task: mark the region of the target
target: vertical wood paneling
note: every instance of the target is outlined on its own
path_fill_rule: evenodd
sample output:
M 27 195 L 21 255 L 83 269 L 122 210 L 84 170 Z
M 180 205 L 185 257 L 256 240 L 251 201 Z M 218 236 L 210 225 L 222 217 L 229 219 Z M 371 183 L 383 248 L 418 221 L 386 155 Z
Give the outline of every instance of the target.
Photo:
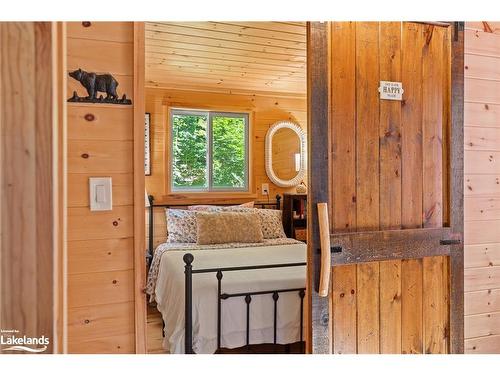
M 355 69 L 356 63 L 355 48 L 356 42 L 355 38 L 356 22 L 333 22 L 331 42 L 332 47 L 331 56 L 331 106 L 332 166 L 331 181 L 332 185 L 331 192 L 332 199 L 331 222 L 335 231 L 348 231 L 356 229 L 356 177 L 353 172 L 356 167 L 356 75 Z
M 380 124 L 379 128 L 380 144 L 380 229 L 399 229 L 401 225 L 401 103 L 397 101 L 380 100 Z M 392 261 L 380 262 L 380 353 L 401 353 L 401 261 Z M 401 22 L 380 22 L 380 80 L 401 82 Z
M 356 62 L 355 38 L 356 22 L 334 22 L 331 27 L 331 120 L 332 167 L 331 178 L 331 198 L 332 206 L 330 210 L 332 217 L 331 221 L 333 230 L 337 232 L 356 230 L 356 177 L 354 172 L 356 167 L 356 87 L 355 70 Z M 357 308 L 356 265 L 333 267 L 332 307 L 333 313 L 333 353 L 357 353 Z
M 423 100 L 422 104 L 423 162 L 423 227 L 441 227 L 443 223 L 442 208 L 443 191 L 442 186 L 443 177 L 442 172 L 443 148 L 442 144 L 443 134 L 443 80 L 445 66 L 443 64 L 443 42 L 445 29 L 435 27 L 427 24 L 424 29 L 425 44 L 423 48 L 422 67 L 422 92 Z M 423 304 L 424 348 L 425 353 L 447 353 L 448 320 L 448 295 L 446 265 L 447 261 L 441 257 L 430 257 L 423 260 Z
M 402 34 L 402 80 L 404 87 L 402 110 L 402 194 L 404 198 L 402 202 L 402 228 L 416 228 L 422 226 L 422 184 L 423 176 L 422 141 L 422 49 L 425 42 L 421 25 L 410 23 L 404 23 Z
M 372 22 L 370 23 L 358 23 L 356 30 L 356 151 L 356 186 L 357 230 L 377 230 L 379 226 L 379 110 L 378 77 L 379 76 L 378 23 Z
M 416 228 L 422 226 L 422 180 L 423 176 L 422 143 L 422 48 L 425 43 L 421 25 L 410 23 L 403 23 L 402 36 L 402 80 L 404 88 L 402 110 L 402 228 Z M 402 334 L 402 353 L 422 353 L 422 260 L 402 260 L 402 324 L 404 328 Z
M 429 227 L 442 227 L 446 184 L 442 169 L 448 166 L 442 143 L 446 135 L 442 132 L 449 120 L 449 67 L 447 28 L 416 23 L 385 22 L 377 23 L 353 23 L 333 22 L 331 29 L 331 143 L 332 147 L 331 172 L 332 232 Z M 446 352 L 448 348 L 449 303 L 448 262 L 445 257 L 378 262 L 333 267 L 333 353 L 420 353 L 427 352 Z M 380 100 L 377 88 L 380 80 L 403 82 L 403 101 Z M 350 287 L 352 295 L 346 298 Z
M 333 344 L 333 348 L 332 352 L 336 354 L 353 354 L 357 352 L 357 291 L 357 287 L 356 266 L 350 265 L 342 266 L 333 267 L 332 278 L 332 293 Z
M 356 163 L 356 184 L 357 230 L 379 230 L 379 101 L 378 86 L 379 66 L 378 23 L 374 22 L 357 24 L 356 31 Z M 357 265 L 358 308 L 357 331 L 358 353 L 379 353 L 379 264 L 377 262 Z

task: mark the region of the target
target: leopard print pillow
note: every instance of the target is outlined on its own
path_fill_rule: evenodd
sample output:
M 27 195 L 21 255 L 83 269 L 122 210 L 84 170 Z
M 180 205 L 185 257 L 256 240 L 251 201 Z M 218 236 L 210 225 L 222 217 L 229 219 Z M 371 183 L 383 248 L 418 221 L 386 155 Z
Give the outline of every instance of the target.
M 172 243 L 197 243 L 197 232 L 196 211 L 183 210 L 179 209 L 166 209 L 167 226 L 168 238 L 167 242 Z

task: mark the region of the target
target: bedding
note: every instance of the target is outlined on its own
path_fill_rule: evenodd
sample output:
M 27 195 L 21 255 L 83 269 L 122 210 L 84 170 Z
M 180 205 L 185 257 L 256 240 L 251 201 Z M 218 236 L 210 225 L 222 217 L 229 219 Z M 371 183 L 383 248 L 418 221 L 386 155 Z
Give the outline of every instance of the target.
M 168 237 L 167 242 L 176 243 L 195 243 L 197 240 L 197 231 L 196 212 L 187 210 L 175 209 L 166 209 L 166 216 Z
M 183 255 L 188 252 L 194 255 L 193 269 L 235 266 L 302 262 L 306 261 L 306 245 L 293 239 L 292 238 L 265 239 L 262 243 L 235 243 L 211 245 L 200 245 L 185 243 L 165 243 L 157 246 L 148 277 L 147 292 L 156 303 L 165 323 L 165 335 L 163 346 L 172 353 L 184 353 L 184 268 Z M 217 280 L 214 273 L 193 275 L 193 348 L 196 353 L 214 353 L 217 348 Z M 296 267 L 225 272 L 222 281 L 222 292 L 230 293 L 305 287 L 306 267 Z M 222 347 L 233 348 L 244 346 L 246 342 L 246 305 L 242 298 L 229 298 L 222 302 Z M 300 299 L 297 292 L 280 293 L 278 305 L 277 343 L 284 344 L 300 341 Z M 273 342 L 273 301 L 271 295 L 252 296 L 250 311 L 250 344 Z
M 201 245 L 206 244 L 211 244 L 232 243 L 236 242 L 245 243 L 253 243 L 262 242 L 263 238 L 259 216 L 255 213 L 239 212 L 197 212 L 196 216 L 197 226 L 197 244 Z
M 265 239 L 286 238 L 286 235 L 283 228 L 282 219 L 282 210 L 266 209 L 246 208 L 242 207 L 232 206 L 223 208 L 222 211 L 241 212 L 254 212 L 258 214 L 260 218 L 261 222 L 261 228 Z
M 166 209 L 167 233 L 167 242 L 174 243 L 197 243 L 197 224 L 196 215 L 200 212 L 208 212 L 217 213 L 230 212 L 253 213 L 258 214 L 260 221 L 262 234 L 264 239 L 287 238 L 283 228 L 282 217 L 282 210 L 264 209 L 250 208 L 240 205 L 241 206 L 218 207 L 204 211 L 200 210 Z

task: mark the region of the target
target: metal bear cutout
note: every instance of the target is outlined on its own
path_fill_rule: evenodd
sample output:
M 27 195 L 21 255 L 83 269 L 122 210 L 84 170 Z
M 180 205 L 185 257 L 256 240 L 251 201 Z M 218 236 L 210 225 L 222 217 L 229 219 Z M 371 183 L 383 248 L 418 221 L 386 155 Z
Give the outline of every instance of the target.
M 69 76 L 80 82 L 82 86 L 84 86 L 89 96 L 85 97 L 79 97 L 76 91 L 73 92 L 73 96 L 67 100 L 70 102 L 102 103 L 116 104 L 121 104 L 128 105 L 133 104 L 131 100 L 126 98 L 125 93 L 120 100 L 116 90 L 119 83 L 111 74 L 98 74 L 91 72 L 87 72 L 81 69 L 69 72 Z M 101 95 L 97 97 L 98 92 L 102 92 L 106 93 L 106 98 Z

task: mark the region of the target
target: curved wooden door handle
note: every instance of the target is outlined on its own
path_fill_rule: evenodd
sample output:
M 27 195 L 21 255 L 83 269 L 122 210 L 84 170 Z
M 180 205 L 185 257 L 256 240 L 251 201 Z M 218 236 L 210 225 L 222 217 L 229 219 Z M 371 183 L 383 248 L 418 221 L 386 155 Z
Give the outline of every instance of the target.
M 330 232 L 328 214 L 328 207 L 327 203 L 317 203 L 318 213 L 319 231 L 320 237 L 321 259 L 320 271 L 319 294 L 320 297 L 327 297 L 329 293 L 330 276 L 331 268 L 330 236 Z

